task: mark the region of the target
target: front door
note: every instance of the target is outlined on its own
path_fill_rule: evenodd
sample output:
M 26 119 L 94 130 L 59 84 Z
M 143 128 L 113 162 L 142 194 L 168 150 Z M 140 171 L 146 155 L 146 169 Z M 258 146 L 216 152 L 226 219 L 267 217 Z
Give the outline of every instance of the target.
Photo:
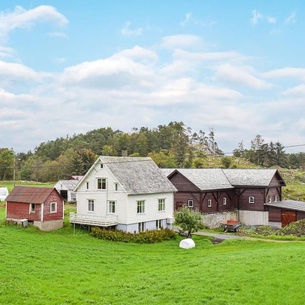
M 281 217 L 282 227 L 284 227 L 292 222 L 295 222 L 296 220 L 296 213 L 294 212 L 282 212 Z

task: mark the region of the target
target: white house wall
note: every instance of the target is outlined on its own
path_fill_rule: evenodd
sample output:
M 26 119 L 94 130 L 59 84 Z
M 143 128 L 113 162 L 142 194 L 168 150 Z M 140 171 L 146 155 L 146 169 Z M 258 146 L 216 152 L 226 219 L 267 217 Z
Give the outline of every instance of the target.
M 128 224 L 144 222 L 152 221 L 170 218 L 173 218 L 174 208 L 174 193 L 159 193 L 161 194 L 156 194 L 134 195 L 128 197 L 128 212 L 127 210 L 128 218 Z M 137 201 L 144 200 L 145 202 L 145 211 L 142 215 L 137 213 Z M 165 211 L 158 211 L 158 199 L 165 199 Z
M 174 208 L 174 192 L 153 194 L 133 195 L 128 195 L 122 186 L 108 169 L 106 164 L 102 167 L 98 162 L 96 165 L 88 174 L 77 188 L 77 214 L 80 214 L 103 217 L 110 215 L 116 215 L 118 218 L 118 224 L 117 229 L 121 229 L 130 232 L 138 231 L 138 224 L 144 222 L 145 224 L 145 230 L 156 229 L 156 220 L 162 220 L 161 227 L 172 227 L 167 225 L 167 218 L 173 218 Z M 107 182 L 107 186 L 105 190 L 101 189 L 97 189 L 97 178 L 105 178 Z M 137 201 L 144 200 L 145 202 L 145 211 L 142 215 L 137 213 Z M 116 214 L 108 214 L 108 201 L 116 201 Z M 165 211 L 158 211 L 158 199 L 165 199 Z M 88 211 L 88 200 L 90 199 L 94 200 L 94 211 Z M 115 184 L 117 184 L 117 189 L 116 191 Z M 89 187 L 87 190 L 87 183 Z

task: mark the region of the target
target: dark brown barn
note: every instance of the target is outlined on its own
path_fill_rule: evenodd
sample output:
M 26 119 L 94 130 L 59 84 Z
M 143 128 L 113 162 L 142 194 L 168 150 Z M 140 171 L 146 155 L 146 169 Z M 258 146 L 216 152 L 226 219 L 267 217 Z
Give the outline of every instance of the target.
M 266 209 L 269 213 L 269 222 L 279 227 L 283 227 L 287 225 L 292 222 L 294 222 L 305 218 L 305 202 L 296 201 L 292 200 L 283 200 L 285 201 L 278 202 L 266 203 L 265 205 Z
M 6 199 L 7 202 L 6 207 L 6 220 L 21 223 L 31 223 L 35 226 L 44 231 L 49 231 L 61 228 L 63 227 L 64 211 L 64 204 L 63 199 L 55 188 L 44 188 L 34 187 L 16 186 Z
M 173 170 L 165 169 L 164 172 L 178 190 L 175 194 L 175 210 L 184 205 L 192 209 L 196 209 L 205 214 L 212 214 L 217 215 L 217 217 L 205 219 L 207 221 L 218 222 L 222 219 L 235 218 L 248 225 L 267 225 L 273 220 L 269 217 L 269 213 L 265 204 L 268 203 L 280 202 L 282 199 L 282 188 L 286 184 L 276 169 L 171 169 Z M 235 210 L 235 214 L 230 213 Z

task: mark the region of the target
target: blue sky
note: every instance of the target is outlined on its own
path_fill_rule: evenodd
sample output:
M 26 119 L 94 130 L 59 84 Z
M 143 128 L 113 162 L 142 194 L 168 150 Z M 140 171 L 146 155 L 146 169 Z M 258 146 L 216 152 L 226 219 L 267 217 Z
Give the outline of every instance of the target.
M 232 152 L 242 140 L 245 147 L 249 149 L 251 140 L 259 133 L 266 142 L 279 141 L 285 146 L 305 144 L 305 119 L 304 115 L 305 97 L 305 45 L 303 37 L 305 30 L 305 2 L 301 0 L 281 1 L 246 1 L 194 0 L 142 1 L 138 0 L 42 1 L 12 1 L 0 1 L 0 147 L 12 148 L 17 152 L 32 151 L 42 142 L 103 127 L 109 127 L 127 132 L 143 126 L 153 128 L 174 121 L 182 121 L 194 131 L 214 129 L 219 147 L 225 152 Z M 300 146 L 296 151 L 304 151 L 305 146 Z

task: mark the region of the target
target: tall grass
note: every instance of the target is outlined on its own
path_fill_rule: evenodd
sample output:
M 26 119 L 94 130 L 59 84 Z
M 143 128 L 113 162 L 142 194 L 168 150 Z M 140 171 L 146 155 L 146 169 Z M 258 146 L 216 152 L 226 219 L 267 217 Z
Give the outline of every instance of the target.
M 78 229 L 74 232 L 72 227 L 67 226 L 60 230 L 52 232 L 41 232 L 32 227 L 24 228 L 2 225 L 0 229 L 0 256 L 2 260 L 0 267 L 0 304 L 149 304 L 300 304 L 304 304 L 305 294 L 303 278 L 305 265 L 305 244 L 298 242 L 289 243 L 231 240 L 215 245 L 206 237 L 194 236 L 196 248 L 187 250 L 179 249 L 179 240 L 163 242 L 159 244 L 130 244 L 105 241 L 93 238 L 87 232 Z

